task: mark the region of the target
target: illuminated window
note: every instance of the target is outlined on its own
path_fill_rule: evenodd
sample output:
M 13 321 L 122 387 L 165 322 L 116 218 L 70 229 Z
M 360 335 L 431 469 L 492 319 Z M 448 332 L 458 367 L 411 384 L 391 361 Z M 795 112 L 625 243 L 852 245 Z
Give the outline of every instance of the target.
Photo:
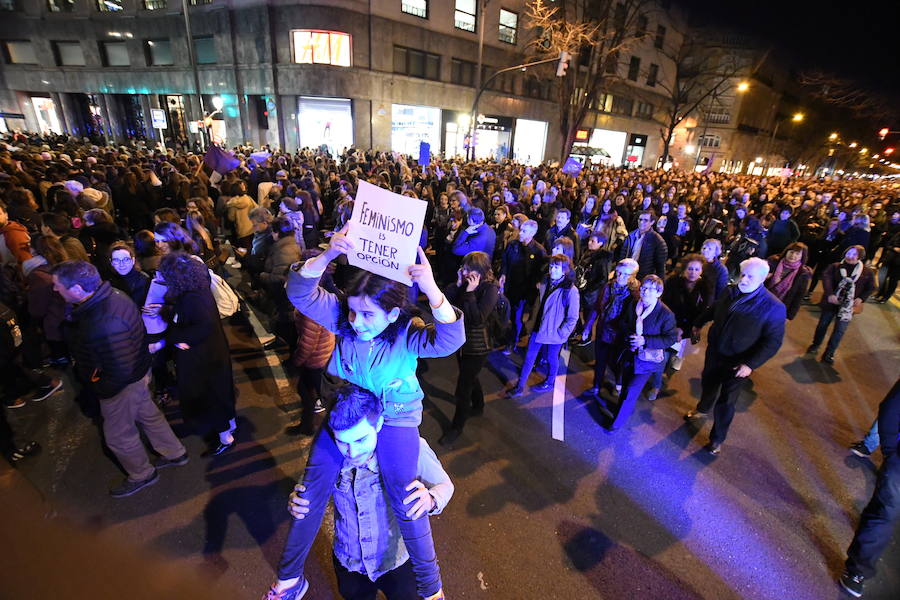
M 499 40 L 505 42 L 512 44 L 516 44 L 517 32 L 517 27 L 518 17 L 517 13 L 500 8 L 499 27 Z
M 401 12 L 413 15 L 421 18 L 428 19 L 428 0 L 401 0 Z
M 48 10 L 51 12 L 71 12 L 74 8 L 74 0 L 48 0 Z
M 294 62 L 300 64 L 326 64 L 347 67 L 351 67 L 351 35 L 346 33 L 314 30 L 294 30 L 292 34 L 294 47 Z
M 167 0 L 144 0 L 143 4 L 146 10 L 159 10 L 167 8 Z
M 476 0 L 456 0 L 455 6 L 454 23 L 456 28 L 474 33 L 476 29 L 477 11 Z
M 97 0 L 98 11 L 103 12 L 117 12 L 123 10 L 123 0 Z

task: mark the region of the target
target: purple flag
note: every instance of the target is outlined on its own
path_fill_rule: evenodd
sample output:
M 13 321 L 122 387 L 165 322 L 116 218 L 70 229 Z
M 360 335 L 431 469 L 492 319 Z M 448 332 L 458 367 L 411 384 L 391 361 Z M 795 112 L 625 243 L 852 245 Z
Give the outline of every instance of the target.
M 562 166 L 562 171 L 567 174 L 577 176 L 581 171 L 583 167 L 581 162 L 574 157 L 570 156 L 566 161 L 563 167 Z
M 224 174 L 236 168 L 240 165 L 240 160 L 230 153 L 223 150 L 215 145 L 210 145 L 204 157 L 204 163 L 213 170 L 221 174 Z

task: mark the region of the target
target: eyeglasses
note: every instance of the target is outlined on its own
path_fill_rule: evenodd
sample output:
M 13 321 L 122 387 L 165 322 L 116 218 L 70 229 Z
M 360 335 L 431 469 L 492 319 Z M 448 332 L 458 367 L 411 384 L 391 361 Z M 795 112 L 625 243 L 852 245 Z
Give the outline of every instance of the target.
M 126 258 L 115 258 L 111 259 L 111 263 L 115 265 L 123 265 L 131 263 L 134 259 L 132 257 L 128 257 Z

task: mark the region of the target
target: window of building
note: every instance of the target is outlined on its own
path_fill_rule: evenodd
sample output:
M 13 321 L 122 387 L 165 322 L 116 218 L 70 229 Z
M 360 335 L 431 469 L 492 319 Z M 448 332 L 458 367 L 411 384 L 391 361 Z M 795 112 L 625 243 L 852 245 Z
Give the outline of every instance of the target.
M 649 67 L 647 79 L 646 84 L 651 87 L 655 86 L 657 82 L 659 67 L 657 64 L 651 64 Z
M 69 42 L 60 41 L 52 43 L 57 65 L 62 66 L 83 66 L 86 64 L 83 51 L 79 42 Z
M 189 4 L 193 6 L 203 5 L 212 3 L 212 0 L 189 0 Z
M 146 10 L 161 10 L 167 8 L 167 0 L 143 0 L 143 5 Z
M 433 80 L 439 80 L 440 74 L 440 56 L 414 49 L 398 46 L 394 46 L 394 72 L 410 76 Z
M 608 54 L 606 61 L 605 69 L 606 73 L 611 74 L 616 74 L 618 67 L 618 52 L 616 51 Z
M 728 124 L 731 120 L 731 116 L 729 111 L 723 108 L 717 108 L 710 111 L 707 115 L 707 122 L 717 124 Z
M 613 97 L 611 94 L 605 93 L 600 93 L 597 97 L 594 104 L 594 108 L 599 111 L 604 112 L 612 112 Z
M 294 62 L 300 64 L 327 64 L 335 66 L 351 67 L 352 42 L 351 35 L 343 32 L 312 30 L 294 30 L 292 33 L 294 57 Z
M 660 24 L 657 28 L 654 45 L 656 48 L 661 49 L 663 48 L 666 34 L 666 27 Z
M 613 19 L 614 28 L 621 31 L 625 28 L 627 13 L 626 7 L 624 3 L 619 2 L 616 5 L 614 10 Z
M 124 0 L 97 0 L 98 11 L 103 12 L 117 12 L 122 11 L 124 7 L 123 4 Z
M 468 86 L 474 86 L 474 79 L 476 64 L 472 62 L 454 58 L 451 61 L 451 83 Z
M 632 56 L 630 61 L 628 73 L 628 79 L 633 81 L 637 81 L 640 69 L 640 63 L 641 61 L 639 57 Z
M 173 65 L 174 61 L 170 39 L 157 39 L 155 40 L 147 40 L 145 43 L 145 49 L 147 57 L 147 61 L 150 66 L 166 66 Z
M 128 54 L 126 42 L 100 42 L 101 56 L 104 66 L 130 66 L 130 59 Z
M 11 64 L 39 64 L 31 41 L 6 41 L 4 44 L 4 52 L 6 61 Z
M 517 34 L 518 14 L 501 8 L 500 10 L 499 25 L 499 39 L 500 41 L 512 44 L 516 44 Z
M 477 0 L 456 0 L 455 4 L 454 23 L 455 27 L 459 29 L 471 32 L 476 32 L 477 14 Z
M 703 147 L 719 147 L 721 142 L 720 136 L 713 134 L 707 134 L 700 137 L 699 144 Z
M 401 0 L 401 10 L 402 12 L 426 19 L 428 18 L 428 0 Z
M 645 15 L 639 15 L 637 19 L 636 27 L 636 31 L 637 35 L 642 37 L 647 35 L 649 26 L 648 19 Z
M 195 37 L 194 40 L 195 55 L 197 64 L 215 64 L 218 62 L 217 57 L 217 53 L 213 36 L 208 36 L 206 37 Z
M 645 119 L 652 119 L 653 115 L 654 109 L 653 105 L 642 101 L 637 101 L 635 108 L 635 117 Z
M 48 10 L 51 12 L 71 12 L 74 8 L 75 0 L 48 0 Z
M 532 98 L 541 99 L 547 99 L 547 89 L 543 82 L 534 77 L 527 77 L 524 81 L 524 95 Z
M 612 101 L 611 110 L 612 113 L 626 116 L 632 116 L 634 102 L 633 99 L 618 96 L 614 96 Z

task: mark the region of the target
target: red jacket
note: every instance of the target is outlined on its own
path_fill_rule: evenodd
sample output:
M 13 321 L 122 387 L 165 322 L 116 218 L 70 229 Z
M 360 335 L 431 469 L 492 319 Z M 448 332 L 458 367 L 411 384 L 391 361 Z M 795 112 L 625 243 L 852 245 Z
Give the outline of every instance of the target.
M 6 226 L 0 229 L 0 234 L 3 238 L 4 242 L 10 253 L 17 261 L 19 265 L 33 256 L 30 252 L 30 237 L 26 228 L 20 224 L 14 221 L 9 221 Z
M 335 346 L 335 335 L 311 319 L 295 311 L 294 313 L 297 332 L 297 346 L 293 359 L 295 366 L 313 369 L 322 369 L 326 367 L 333 351 Z

